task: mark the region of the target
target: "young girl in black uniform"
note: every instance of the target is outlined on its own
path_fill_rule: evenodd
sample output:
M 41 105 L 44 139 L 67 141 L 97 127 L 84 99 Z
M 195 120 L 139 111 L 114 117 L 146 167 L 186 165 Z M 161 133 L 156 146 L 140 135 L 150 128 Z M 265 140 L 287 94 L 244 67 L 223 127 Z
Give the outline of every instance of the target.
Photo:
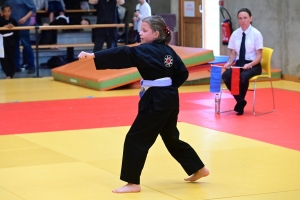
M 129 131 L 126 136 L 124 146 L 122 166 L 120 179 L 129 183 L 128 184 L 113 191 L 116 193 L 139 192 L 141 190 L 140 185 L 140 177 L 147 155 L 149 149 L 154 143 L 159 134 L 171 155 L 179 162 L 189 176 L 185 181 L 195 181 L 208 175 L 209 171 L 205 168 L 203 163 L 190 145 L 180 140 L 179 139 L 179 132 L 176 126 L 179 110 L 179 101 L 178 88 L 185 82 L 188 77 L 188 72 L 183 62 L 173 49 L 167 45 L 171 39 L 171 31 L 160 16 L 151 16 L 143 19 L 140 35 L 142 45 L 131 47 L 125 46 L 92 53 L 82 52 L 77 57 L 83 61 L 89 59 L 94 59 L 97 70 L 106 69 L 118 69 L 136 66 L 142 77 L 142 88 L 144 93 L 140 95 L 141 97 L 138 108 L 138 114 Z
M 4 55 L 0 56 L 0 60 L 2 67 L 3 70 L 6 75 L 6 78 L 9 79 L 13 78 L 13 77 L 15 73 L 15 62 L 14 58 L 15 52 L 14 54 L 17 38 L 18 36 L 17 31 L 7 30 L 0 31 L 0 32 L 2 39 L 3 44 L 3 48 L 0 51 L 4 51 L 4 53 L 0 52 Z M 2 11 L 3 15 L 0 19 L 0 27 L 3 27 L 12 28 L 18 25 L 16 21 L 12 18 L 10 17 L 11 13 L 11 7 L 7 5 L 6 5 L 2 7 Z

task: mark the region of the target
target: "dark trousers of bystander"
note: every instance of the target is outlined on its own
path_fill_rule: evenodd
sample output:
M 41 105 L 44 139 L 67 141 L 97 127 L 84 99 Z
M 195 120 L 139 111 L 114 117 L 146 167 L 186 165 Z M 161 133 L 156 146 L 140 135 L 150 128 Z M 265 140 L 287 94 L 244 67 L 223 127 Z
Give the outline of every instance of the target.
M 106 42 L 106 47 L 107 49 L 117 47 L 117 42 L 114 36 L 104 35 L 100 35 L 102 36 L 95 36 L 94 41 L 94 50 L 93 50 L 94 52 L 101 51 L 103 48 L 104 43 Z
M 7 77 L 9 77 L 13 78 L 13 77 L 15 73 L 15 56 L 14 58 L 15 52 L 15 46 L 7 46 L 9 47 L 4 47 L 4 58 L 0 58 L 1 65 L 3 70 Z
M 249 85 L 249 81 L 253 76 L 260 75 L 262 72 L 262 68 L 260 63 L 248 70 L 240 69 L 240 94 L 238 95 L 234 95 L 235 100 L 239 103 L 245 100 L 245 98 Z M 228 69 L 222 74 L 222 78 L 225 84 L 230 91 L 231 89 L 231 79 L 232 69 Z M 239 60 L 237 60 L 235 65 L 237 66 L 241 66 L 241 64 L 239 64 Z M 244 62 L 249 63 L 252 61 L 247 61 L 247 60 Z

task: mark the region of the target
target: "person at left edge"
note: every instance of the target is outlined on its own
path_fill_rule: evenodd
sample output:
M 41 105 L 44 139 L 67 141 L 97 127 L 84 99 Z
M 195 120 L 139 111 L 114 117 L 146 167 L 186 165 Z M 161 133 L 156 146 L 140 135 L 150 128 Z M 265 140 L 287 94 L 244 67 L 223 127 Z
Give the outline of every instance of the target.
M 11 17 L 17 21 L 18 22 L 18 26 L 29 26 L 30 24 L 30 18 L 32 14 L 36 13 L 36 8 L 35 4 L 33 0 L 6 0 L 6 4 L 11 6 L 12 8 L 12 12 Z M 17 44 L 15 50 L 15 58 L 16 72 L 17 72 L 21 71 L 20 60 L 20 48 L 19 44 L 21 43 L 23 47 L 24 54 L 23 54 L 26 58 L 28 65 L 28 74 L 36 73 L 35 72 L 36 68 L 35 67 L 33 50 L 32 50 L 30 38 L 30 31 L 28 30 L 20 30 L 19 33 L 19 39 L 16 44 Z
M 3 70 L 6 75 L 6 79 L 10 79 L 13 78 L 15 71 L 15 62 L 14 57 L 15 45 L 17 38 L 18 31 L 8 30 L 2 30 L 0 32 L 2 39 L 1 39 L 3 43 L 1 46 L 1 51 L 4 53 L 1 53 L 0 60 L 2 67 Z M 3 16 L 0 17 L 0 27 L 5 27 L 9 29 L 18 26 L 17 21 L 10 17 L 12 8 L 8 5 L 4 5 L 2 8 L 2 12 Z

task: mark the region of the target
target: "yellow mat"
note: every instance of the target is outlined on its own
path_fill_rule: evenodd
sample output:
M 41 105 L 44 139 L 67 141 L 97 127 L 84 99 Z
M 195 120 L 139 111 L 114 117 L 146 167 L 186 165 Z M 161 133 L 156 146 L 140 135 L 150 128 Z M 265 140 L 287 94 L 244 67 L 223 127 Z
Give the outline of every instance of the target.
M 195 183 L 187 183 L 182 180 L 187 176 L 181 167 L 167 151 L 160 137 L 150 150 L 141 178 L 142 192 L 137 194 L 115 194 L 110 191 L 126 183 L 119 180 L 124 138 L 129 127 L 121 127 L 83 130 L 0 136 L 0 200 L 19 200 L 23 199 L 34 200 L 81 200 L 108 199 L 121 200 L 150 199 L 169 200 L 182 199 L 186 200 L 193 199 L 258 200 L 280 200 L 285 199 L 298 200 L 300 195 L 300 188 L 299 184 L 300 176 L 300 152 L 229 134 L 208 129 L 185 123 L 179 123 L 178 127 L 181 132 L 181 139 L 189 143 L 196 151 L 204 162 L 211 173 L 208 177 L 202 179 Z

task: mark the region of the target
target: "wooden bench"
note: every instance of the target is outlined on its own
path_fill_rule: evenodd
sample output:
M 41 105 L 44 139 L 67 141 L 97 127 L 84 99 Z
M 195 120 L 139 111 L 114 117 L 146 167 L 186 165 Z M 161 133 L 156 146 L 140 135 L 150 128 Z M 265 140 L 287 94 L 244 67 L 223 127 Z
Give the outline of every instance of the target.
M 39 50 L 44 49 L 64 48 L 66 48 L 66 50 L 67 58 L 68 62 L 72 62 L 74 59 L 74 48 L 77 47 L 94 47 L 94 43 L 71 43 L 67 44 L 56 44 L 42 45 L 38 45 L 38 48 Z M 118 46 L 123 46 L 126 44 L 124 43 L 117 43 Z M 32 45 L 32 49 L 36 49 L 36 45 Z M 23 46 L 20 46 L 20 49 L 23 49 Z M 104 43 L 104 47 L 106 47 L 106 43 Z
M 72 9 L 68 10 L 65 10 L 65 13 L 95 13 L 96 11 L 96 9 L 85 10 L 79 9 Z M 36 13 L 39 14 L 44 14 L 49 13 L 45 10 L 37 10 Z
M 41 49 L 57 48 L 65 48 L 74 47 L 72 48 L 77 47 L 90 47 L 94 46 L 94 43 L 71 43 L 69 44 L 52 44 L 38 45 L 38 48 Z M 36 45 L 32 45 L 32 48 L 35 49 L 36 49 Z
M 97 28 L 114 28 L 123 27 L 125 28 L 125 32 L 128 33 L 128 27 L 133 27 L 133 26 L 132 22 L 128 24 L 101 24 L 81 25 L 73 25 L 53 26 L 20 26 L 8 29 L 9 28 L 4 27 L 0 27 L 0 30 L 6 30 L 4 31 L 11 30 L 11 31 L 18 30 L 35 30 L 35 35 L 37 39 L 39 30 L 56 30 L 71 29 L 75 29 L 92 28 L 90 29 Z M 36 55 L 35 55 L 37 71 L 36 69 L 36 76 L 39 77 L 39 72 L 38 68 L 39 64 L 39 49 L 53 48 L 58 47 L 63 47 L 67 48 L 67 57 L 71 62 L 74 58 L 74 47 L 79 47 L 94 46 L 94 44 L 92 43 L 82 44 L 78 43 L 66 44 L 59 44 L 43 45 L 39 45 L 37 40 L 36 39 L 36 44 L 31 47 L 36 50 Z M 122 43 L 118 43 L 119 45 Z
M 67 60 L 71 62 L 74 58 L 74 48 L 77 47 L 94 47 L 94 43 L 70 43 L 68 44 L 56 44 L 42 45 L 38 45 L 38 49 L 40 50 L 45 49 L 64 48 L 66 48 L 67 54 Z M 120 46 L 124 46 L 126 44 L 124 43 L 117 43 L 119 47 Z M 32 49 L 36 50 L 36 45 L 32 45 Z M 23 49 L 23 46 L 20 46 L 20 49 Z M 104 43 L 104 47 L 106 47 L 106 43 Z
M 125 27 L 126 25 L 124 24 L 93 24 L 89 25 L 76 25 L 56 26 L 41 26 L 40 25 L 39 30 L 56 30 L 71 29 L 86 28 L 105 28 L 112 27 L 110 28 L 119 27 Z M 94 46 L 94 43 L 82 43 L 84 44 L 78 43 L 72 43 L 70 44 L 60 44 L 42 45 L 38 45 L 39 50 L 40 49 L 55 48 L 63 48 L 63 47 L 67 48 L 67 57 L 68 61 L 72 61 L 74 58 L 74 47 L 90 47 Z M 131 22 L 129 25 L 128 23 L 128 27 L 133 27 L 133 25 Z M 125 45 L 125 43 L 118 43 L 118 45 Z M 37 45 L 33 45 L 35 46 L 32 48 L 36 49 Z
M 71 9 L 69 10 L 65 10 L 65 12 L 64 13 L 68 15 L 80 14 L 82 15 L 86 14 L 88 15 L 92 15 L 98 11 L 95 9 L 86 10 L 78 9 Z M 48 11 L 44 10 L 37 10 L 36 13 L 36 23 L 42 24 L 42 18 L 47 16 L 48 18 Z
M 74 59 L 74 48 L 77 47 L 93 47 L 94 45 L 94 43 L 79 43 L 81 44 L 75 43 L 72 43 L 68 44 L 54 44 L 42 45 L 38 45 L 38 48 L 36 56 L 39 54 L 39 50 L 46 49 L 64 48 L 66 48 L 66 50 L 67 58 L 68 62 L 72 62 Z M 37 46 L 35 45 L 31 45 L 32 49 L 35 50 L 37 49 Z M 23 49 L 23 46 L 20 46 L 20 49 Z

